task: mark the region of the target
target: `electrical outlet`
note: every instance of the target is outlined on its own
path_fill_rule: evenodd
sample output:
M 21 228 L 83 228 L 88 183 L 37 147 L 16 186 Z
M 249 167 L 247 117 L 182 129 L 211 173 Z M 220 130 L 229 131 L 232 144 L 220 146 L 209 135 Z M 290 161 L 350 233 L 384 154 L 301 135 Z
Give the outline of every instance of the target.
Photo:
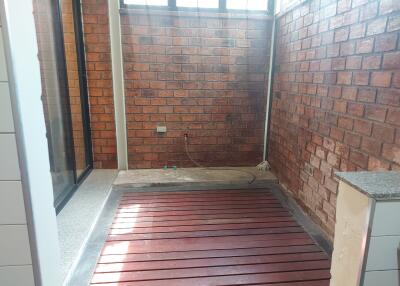
M 167 127 L 165 126 L 157 126 L 157 133 L 166 133 L 167 131 Z

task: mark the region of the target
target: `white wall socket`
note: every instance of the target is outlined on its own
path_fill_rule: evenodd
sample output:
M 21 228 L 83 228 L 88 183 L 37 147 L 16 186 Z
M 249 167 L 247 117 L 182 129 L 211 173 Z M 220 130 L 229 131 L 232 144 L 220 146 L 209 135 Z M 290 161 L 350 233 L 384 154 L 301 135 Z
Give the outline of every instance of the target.
M 157 133 L 166 133 L 167 131 L 167 127 L 165 126 L 157 126 Z

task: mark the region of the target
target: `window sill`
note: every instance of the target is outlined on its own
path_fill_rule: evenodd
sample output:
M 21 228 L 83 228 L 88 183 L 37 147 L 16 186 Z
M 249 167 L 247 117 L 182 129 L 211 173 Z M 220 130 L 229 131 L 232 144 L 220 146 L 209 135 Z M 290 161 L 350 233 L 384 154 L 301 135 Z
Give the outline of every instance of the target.
M 160 10 L 154 9 L 132 8 L 124 8 L 120 9 L 120 15 L 147 15 L 162 16 L 185 17 L 195 17 L 227 19 L 243 19 L 266 20 L 273 20 L 273 16 L 262 13 L 256 12 L 236 12 L 228 11 L 230 12 L 210 11 L 201 11 L 179 10 Z

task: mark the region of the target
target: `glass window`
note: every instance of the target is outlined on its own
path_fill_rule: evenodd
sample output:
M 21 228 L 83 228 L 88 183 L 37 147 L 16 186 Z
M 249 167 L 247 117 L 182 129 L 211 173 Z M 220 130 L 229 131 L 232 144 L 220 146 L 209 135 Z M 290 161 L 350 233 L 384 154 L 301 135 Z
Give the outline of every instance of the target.
M 247 10 L 249 10 L 266 11 L 268 7 L 268 0 L 227 0 L 227 9 Z
M 86 152 L 85 131 L 84 119 L 81 98 L 81 91 L 83 88 L 80 84 L 80 73 L 81 71 L 79 67 L 78 56 L 78 52 L 76 44 L 76 36 L 77 36 L 74 25 L 75 16 L 73 6 L 73 1 L 69 0 L 60 0 L 61 8 L 61 17 L 63 29 L 64 48 L 66 65 L 69 96 L 69 104 L 71 112 L 71 119 L 73 143 L 75 159 L 75 166 L 77 177 L 81 176 L 87 167 L 88 160 Z
M 37 35 L 38 55 L 40 66 L 42 89 L 42 99 L 47 136 L 49 155 L 50 170 L 52 177 L 53 186 L 54 204 L 58 213 L 72 194 L 75 188 L 84 178 L 85 171 L 91 168 L 90 140 L 86 118 L 86 103 L 81 101 L 86 95 L 86 86 L 81 84 L 85 76 L 84 59 L 78 56 L 83 53 L 83 39 L 79 28 L 81 24 L 79 10 L 75 8 L 75 1 L 67 0 L 56 1 L 52 0 L 33 0 L 33 13 L 35 17 L 35 26 Z
M 168 6 L 168 0 L 124 0 L 124 4 L 141 5 L 158 6 Z
M 219 6 L 219 0 L 178 0 L 176 1 L 177 7 L 181 7 L 200 8 L 218 8 Z
M 66 68 L 62 53 L 62 40 L 60 20 L 56 11 L 58 7 L 54 5 L 53 0 L 35 0 L 33 1 L 38 47 L 38 52 L 40 65 L 42 88 L 42 97 L 48 143 L 50 164 L 50 171 L 52 176 L 54 197 L 56 206 L 60 204 L 70 192 L 75 183 L 74 174 L 72 141 L 69 117 L 70 112 L 68 109 L 68 90 Z

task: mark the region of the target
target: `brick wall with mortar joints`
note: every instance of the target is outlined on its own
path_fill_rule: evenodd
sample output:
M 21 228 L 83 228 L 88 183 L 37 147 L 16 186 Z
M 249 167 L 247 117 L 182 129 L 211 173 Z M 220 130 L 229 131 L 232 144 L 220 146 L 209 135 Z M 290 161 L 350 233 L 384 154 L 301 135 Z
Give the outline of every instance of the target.
M 265 82 L 268 68 L 271 22 L 267 20 L 214 18 L 165 15 L 132 15 L 128 14 L 122 15 L 122 37 L 126 91 L 126 100 L 129 164 L 130 168 L 159 168 L 165 165 L 183 167 L 193 166 L 185 154 L 184 133 L 189 132 L 190 151 L 193 157 L 201 163 L 208 166 L 253 166 L 262 160 L 263 136 L 265 116 Z M 157 125 L 166 125 L 168 130 L 166 134 L 158 135 L 155 130 Z
M 82 0 L 82 12 L 86 59 L 87 75 L 89 99 L 92 136 L 94 168 L 117 168 L 117 160 L 116 141 L 114 111 L 111 60 L 111 51 L 109 30 L 108 7 L 107 0 Z
M 338 183 L 333 174 L 337 171 L 377 170 L 400 170 L 400 53 L 399 49 L 400 11 L 400 1 L 382 0 L 315 0 L 309 1 L 280 17 L 277 23 L 278 28 L 277 55 L 275 62 L 274 92 L 270 144 L 270 159 L 273 169 L 287 189 L 332 239 L 334 235 L 335 211 Z

